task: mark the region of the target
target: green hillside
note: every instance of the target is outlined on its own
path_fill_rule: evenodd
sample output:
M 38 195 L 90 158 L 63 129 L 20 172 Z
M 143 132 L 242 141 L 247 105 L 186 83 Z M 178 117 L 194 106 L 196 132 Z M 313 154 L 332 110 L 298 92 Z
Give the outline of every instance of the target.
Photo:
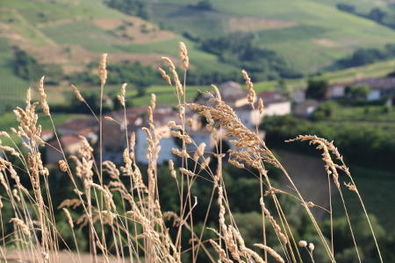
M 236 37 L 239 32 L 252 33 L 254 44 L 258 48 L 274 50 L 293 70 L 307 75 L 321 70 L 335 61 L 349 55 L 355 50 L 362 47 L 380 48 L 389 43 L 395 43 L 395 31 L 364 18 L 340 11 L 336 7 L 337 2 L 329 0 L 300 0 L 296 1 L 282 0 L 247 0 L 243 1 L 229 0 L 212 0 L 213 10 L 204 10 L 194 7 L 199 0 L 173 0 L 147 1 L 150 12 L 149 21 L 136 17 L 129 16 L 105 5 L 102 0 L 2 0 L 0 6 L 0 89 L 2 93 L 0 111 L 4 110 L 8 104 L 14 105 L 23 98 L 23 94 L 27 87 L 35 84 L 30 80 L 25 80 L 13 74 L 13 47 L 16 46 L 25 51 L 42 64 L 60 66 L 64 75 L 86 71 L 87 65 L 98 60 L 100 53 L 109 52 L 109 63 L 117 63 L 123 60 L 139 61 L 146 65 L 157 65 L 161 56 L 167 55 L 177 59 L 178 55 L 177 45 L 179 41 L 184 41 L 188 46 L 193 69 L 213 72 L 230 73 L 240 69 L 234 63 L 222 62 L 219 57 L 199 49 L 200 41 L 233 33 Z M 347 2 L 358 6 L 361 11 L 368 10 L 375 6 L 386 7 L 386 1 L 352 0 Z M 336 72 L 336 76 L 353 76 L 355 68 L 341 72 Z M 387 68 L 393 63 L 385 63 L 383 72 L 391 71 Z M 362 73 L 369 77 L 369 68 Z M 379 70 L 374 65 L 375 74 Z
M 5 110 L 6 105 L 13 105 L 22 100 L 26 87 L 35 85 L 32 80 L 25 80 L 13 74 L 14 45 L 27 52 L 40 63 L 52 65 L 53 64 L 59 65 L 65 74 L 84 71 L 89 63 L 96 62 L 102 52 L 110 53 L 109 63 L 116 63 L 123 60 L 139 61 L 147 65 L 157 65 L 162 55 L 178 57 L 177 45 L 180 40 L 186 42 L 189 48 L 192 66 L 209 70 L 219 69 L 224 72 L 237 70 L 233 67 L 219 62 L 215 56 L 201 51 L 195 48 L 193 43 L 173 32 L 161 30 L 159 26 L 136 17 L 128 16 L 103 4 L 102 0 L 67 0 L 63 1 L 45 0 L 5 0 L 0 2 L 0 90 L 2 95 L 0 101 L 0 112 Z
M 337 2 L 326 0 L 317 1 L 309 0 L 290 1 L 286 0 L 265 1 L 255 0 L 240 1 L 236 0 L 220 0 L 212 1 L 213 11 L 197 10 L 189 5 L 194 4 L 198 1 L 170 0 L 165 0 L 153 4 L 153 19 L 180 33 L 187 32 L 196 37 L 214 37 L 222 32 L 228 33 L 243 29 L 248 29 L 253 32 L 259 43 L 263 47 L 277 51 L 295 68 L 305 73 L 315 71 L 350 53 L 357 48 L 364 47 L 380 47 L 387 43 L 395 43 L 395 31 L 363 18 L 352 15 L 338 10 L 335 6 Z M 361 8 L 367 8 L 380 3 L 380 1 L 350 1 L 361 3 Z

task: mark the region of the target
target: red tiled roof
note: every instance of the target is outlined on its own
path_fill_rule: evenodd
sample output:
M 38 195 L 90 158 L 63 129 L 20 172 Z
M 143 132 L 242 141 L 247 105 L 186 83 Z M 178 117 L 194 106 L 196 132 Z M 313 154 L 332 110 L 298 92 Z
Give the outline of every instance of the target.
M 61 125 L 60 124 L 59 129 L 69 130 L 77 132 L 88 128 L 94 128 L 98 126 L 98 121 L 92 118 L 91 118 L 89 119 L 74 119 L 67 121 Z
M 289 100 L 282 94 L 278 92 L 274 91 L 263 91 L 257 95 L 258 99 L 261 98 L 266 105 L 274 103 L 285 102 Z
M 331 87 L 341 86 L 344 87 L 351 86 L 366 85 L 372 88 L 373 89 L 386 89 L 395 88 L 395 78 L 365 78 L 367 79 L 363 79 L 350 82 L 334 83 L 336 84 L 331 85 Z
M 41 138 L 45 141 L 49 140 L 54 136 L 54 132 L 50 130 L 42 130 L 41 134 Z

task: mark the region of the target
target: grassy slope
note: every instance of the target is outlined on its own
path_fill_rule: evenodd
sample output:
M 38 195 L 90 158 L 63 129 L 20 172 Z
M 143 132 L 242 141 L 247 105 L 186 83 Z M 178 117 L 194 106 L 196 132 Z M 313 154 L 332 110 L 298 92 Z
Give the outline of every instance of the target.
M 358 39 L 361 45 L 374 45 L 391 41 L 395 35 L 392 31 L 369 21 L 340 12 L 333 8 L 333 1 L 323 0 L 316 2 L 305 0 L 285 3 L 286 0 L 270 1 L 247 0 L 242 2 L 234 0 L 221 0 L 215 1 L 215 6 L 218 11 L 213 14 L 209 12 L 202 18 L 199 13 L 189 11 L 185 13 L 176 11 L 185 11 L 185 5 L 196 1 L 163 0 L 158 17 L 155 11 L 152 18 L 160 20 L 166 18 L 169 24 L 178 30 L 182 29 L 201 34 L 217 34 L 227 29 L 227 18 L 234 17 L 253 16 L 262 18 L 279 19 L 296 22 L 295 27 L 269 30 L 259 32 L 261 44 L 281 51 L 287 57 L 290 62 L 298 65 L 300 69 L 319 64 L 324 64 L 331 60 L 351 51 L 356 43 L 351 39 Z M 97 0 L 75 1 L 71 0 L 53 3 L 46 1 L 23 1 L 3 0 L 2 7 L 13 12 L 0 11 L 2 15 L 0 21 L 6 21 L 10 18 L 17 22 L 8 24 L 33 43 L 43 45 L 72 43 L 80 45 L 91 51 L 120 53 L 127 52 L 146 54 L 153 53 L 177 56 L 177 42 L 183 40 L 188 44 L 192 63 L 207 70 L 220 69 L 226 71 L 234 68 L 219 63 L 214 56 L 202 52 L 193 47 L 193 43 L 179 36 L 169 40 L 144 44 L 132 44 L 126 43 L 93 23 L 90 18 L 124 18 L 124 15 L 103 5 Z M 326 74 L 322 77 L 329 79 L 334 82 L 350 80 L 359 77 L 372 77 L 385 75 L 395 67 L 395 60 L 363 67 Z M 12 94 L 18 93 L 17 97 L 21 98 L 21 93 L 27 88 L 27 83 L 13 76 L 8 68 L 0 65 L 1 86 L 2 94 L 6 94 L 4 90 L 12 90 Z M 314 44 L 310 39 L 317 38 L 335 39 L 343 45 L 337 47 L 327 48 Z M 5 66 L 11 60 L 11 51 L 5 40 L 1 40 L 0 52 L 1 62 Z M 173 102 L 172 94 L 150 88 L 148 92 L 156 92 L 164 104 Z M 273 88 L 277 82 L 256 83 L 257 90 Z M 291 87 L 304 87 L 305 81 L 301 80 L 293 80 L 288 83 Z M 61 103 L 66 100 L 63 92 L 54 92 L 55 95 L 61 93 L 63 98 L 51 98 L 56 103 Z M 134 99 L 134 105 L 141 105 L 146 102 L 143 98 Z M 373 4 L 365 1 L 361 8 L 370 8 Z M 158 4 L 154 4 L 154 11 L 158 8 Z M 44 12 L 45 18 L 39 15 Z M 64 12 L 66 7 L 69 12 Z M 311 52 L 317 55 L 311 56 Z
M 13 75 L 12 69 L 9 65 L 11 61 L 12 57 L 12 50 L 5 39 L 0 38 L 0 81 L 1 79 L 0 90 L 1 94 L 0 99 L 0 112 L 4 111 L 9 105 L 14 104 L 19 104 L 21 101 L 21 95 L 25 92 L 27 85 L 25 81 Z
M 380 62 L 366 66 L 333 72 L 322 75 L 321 78 L 328 79 L 331 83 L 352 81 L 358 78 L 367 77 L 382 77 L 389 73 L 394 71 L 395 67 L 395 60 L 389 60 L 391 61 Z M 164 86 L 154 86 L 147 88 L 146 94 L 155 93 L 157 96 L 158 103 L 164 105 L 174 105 L 176 98 L 173 91 L 168 86 L 162 85 Z M 47 89 L 47 93 L 51 104 L 64 104 L 72 95 L 69 87 L 62 88 L 57 88 Z M 148 105 L 150 98 L 148 96 L 137 98 L 134 97 L 136 93 L 132 85 L 128 85 L 128 97 L 133 106 L 139 106 Z M 278 85 L 278 81 L 267 81 L 263 82 L 254 83 L 254 87 L 257 93 L 261 92 L 261 91 L 274 89 Z M 295 79 L 293 80 L 286 80 L 286 85 L 292 89 L 306 88 L 306 79 Z M 210 90 L 210 86 L 187 86 L 187 95 L 189 99 L 194 97 L 198 91 Z M 120 86 L 106 86 L 106 91 L 116 92 L 119 90 Z M 85 92 L 100 92 L 96 87 L 90 87 L 87 89 L 83 88 Z M 36 99 L 38 99 L 38 94 L 34 94 Z M 213 83 L 218 85 L 221 83 Z
M 376 78 L 385 77 L 386 75 L 395 71 L 395 59 L 386 61 L 380 62 L 364 66 L 352 68 L 331 72 L 326 73 L 318 77 L 329 81 L 329 83 L 349 82 L 354 81 L 358 79 L 365 78 Z M 305 88 L 307 84 L 306 79 L 291 79 L 285 81 L 288 87 L 292 89 L 301 89 Z M 267 82 L 259 82 L 254 86 L 264 86 L 268 89 L 273 88 L 278 84 L 274 81 L 269 81 Z
M 203 52 L 195 48 L 193 44 L 183 37 L 179 36 L 163 41 L 152 42 L 145 44 L 138 44 L 130 43 L 95 25 L 91 19 L 104 18 L 126 19 L 125 15 L 115 10 L 108 8 L 98 0 L 78 0 L 76 1 L 68 0 L 60 2 L 49 1 L 5 0 L 1 2 L 0 11 L 0 23 L 4 23 L 14 32 L 18 34 L 26 41 L 30 44 L 38 46 L 71 44 L 79 45 L 89 51 L 99 53 L 103 52 L 118 53 L 157 54 L 159 59 L 161 55 L 166 54 L 176 56 L 178 55 L 178 41 L 184 41 L 189 45 L 190 56 L 194 66 L 204 67 L 208 70 L 219 68 L 224 71 L 234 70 L 232 66 L 226 65 L 218 62 L 215 56 Z M 2 77 L 2 81 L 0 85 L 0 90 L 3 94 L 4 90 L 19 87 L 26 89 L 27 85 L 26 83 L 13 75 L 8 66 L 12 57 L 9 41 L 6 39 L 0 39 L 0 77 Z
M 349 121 L 378 122 L 386 122 L 390 124 L 395 124 L 395 111 L 384 112 L 384 106 L 360 106 L 356 107 L 335 107 L 333 114 L 329 118 L 329 120 L 334 121 Z
M 195 35 L 206 36 L 214 36 L 227 29 L 227 22 L 229 18 L 246 17 L 253 17 L 267 19 L 274 19 L 292 22 L 296 23 L 295 27 L 266 30 L 258 32 L 259 43 L 264 47 L 274 49 L 284 56 L 293 67 L 305 72 L 314 71 L 351 52 L 358 47 L 378 46 L 395 42 L 395 32 L 387 28 L 368 20 L 339 11 L 332 4 L 333 2 L 323 0 L 320 2 L 308 0 L 293 1 L 283 0 L 262 1 L 258 0 L 248 0 L 244 1 L 232 0 L 221 0 L 213 1 L 216 12 L 203 12 L 199 15 L 195 11 L 193 15 L 186 5 L 195 1 L 164 0 L 154 8 L 154 19 L 166 24 L 171 28 L 180 32 L 188 31 Z M 317 39 L 324 39 L 323 43 L 317 43 Z M 364 6 L 372 6 L 365 1 Z M 206 22 L 213 21 L 214 25 Z
M 183 38 L 177 35 L 174 39 L 144 44 L 137 44 L 129 43 L 118 38 L 109 32 L 93 24 L 92 19 L 103 18 L 112 18 L 125 19 L 127 16 L 119 12 L 106 6 L 99 0 L 90 0 L 66 1 L 53 3 L 49 3 L 45 1 L 32 3 L 28 1 L 17 1 L 7 0 L 1 5 L 13 9 L 24 17 L 27 21 L 33 25 L 40 25 L 35 28 L 46 37 L 56 44 L 77 44 L 91 51 L 100 52 L 127 52 L 144 54 L 149 53 L 154 53 L 176 55 L 177 45 L 178 41 L 187 41 Z M 215 63 L 215 57 L 194 49 L 193 45 L 189 45 L 191 52 L 192 59 L 199 63 L 211 62 Z M 40 18 L 40 13 L 44 13 L 46 18 Z M 217 62 L 217 65 L 226 66 Z M 63 11 L 67 8 L 67 12 Z M 202 58 L 202 62 L 198 61 Z

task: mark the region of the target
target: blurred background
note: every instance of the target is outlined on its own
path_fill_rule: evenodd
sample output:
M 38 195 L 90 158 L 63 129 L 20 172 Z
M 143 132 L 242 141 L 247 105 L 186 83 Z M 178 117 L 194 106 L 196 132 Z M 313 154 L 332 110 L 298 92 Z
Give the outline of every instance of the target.
M 370 213 L 374 216 L 387 258 L 394 260 L 395 233 L 393 229 L 395 193 L 395 110 L 393 106 L 395 99 L 395 2 L 388 0 L 136 0 L 0 0 L 0 130 L 7 130 L 17 123 L 11 110 L 17 105 L 23 105 L 26 88 L 35 86 L 41 75 L 46 75 L 46 86 L 54 117 L 65 147 L 72 151 L 77 135 L 90 136 L 93 142 L 98 128 L 89 116 L 90 111 L 73 98 L 70 84 L 78 86 L 93 110 L 97 111 L 99 107 L 97 68 L 100 53 L 109 53 L 109 76 L 106 89 L 105 112 L 116 119 L 121 108 L 116 98 L 122 83 L 127 82 L 128 125 L 133 129 L 141 126 L 144 121 L 144 107 L 150 100 L 149 93 L 156 93 L 159 106 L 157 114 L 163 120 L 171 120 L 176 117 L 171 108 L 177 102 L 173 90 L 166 86 L 157 71 L 162 56 L 168 56 L 178 62 L 178 44 L 181 40 L 187 44 L 192 67 L 187 75 L 188 100 L 200 100 L 210 84 L 218 85 L 225 100 L 234 107 L 241 120 L 253 129 L 257 124 L 269 144 L 292 172 L 297 183 L 313 201 L 323 206 L 327 205 L 326 177 L 319 153 L 300 143 L 285 144 L 284 140 L 300 134 L 315 134 L 333 140 L 349 165 Z M 247 175 L 237 175 L 229 168 L 231 203 L 235 205 L 236 215 L 245 227 L 244 231 L 252 237 L 255 230 L 253 221 L 258 226 L 254 191 L 255 181 Z M 258 97 L 263 99 L 266 109 L 263 120 L 250 113 L 242 99 L 245 95 L 240 69 L 248 71 L 254 82 Z M 122 142 L 117 141 L 110 124 L 107 130 L 106 158 L 116 162 L 120 160 Z M 359 220 L 361 209 L 350 193 L 350 206 L 355 220 Z M 53 139 L 49 120 L 43 119 L 44 135 L 49 144 Z M 163 163 L 170 158 L 169 149 L 174 142 L 164 141 L 165 149 L 161 157 Z M 47 151 L 47 163 L 56 163 L 59 157 Z M 339 245 L 347 263 L 347 245 Z M 203 141 L 208 140 L 203 133 L 196 132 L 195 136 Z M 170 210 L 175 201 L 165 195 Z M 340 212 L 338 225 L 346 227 Z M 144 147 L 142 143 L 139 152 L 144 155 Z M 254 205 L 246 206 L 250 199 Z M 360 231 L 366 231 L 362 223 Z

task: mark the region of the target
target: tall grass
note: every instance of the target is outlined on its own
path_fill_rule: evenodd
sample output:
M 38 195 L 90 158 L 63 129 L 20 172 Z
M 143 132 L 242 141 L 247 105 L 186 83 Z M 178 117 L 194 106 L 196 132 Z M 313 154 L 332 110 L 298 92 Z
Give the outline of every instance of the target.
M 75 193 L 55 208 L 53 200 L 54 194 L 49 183 L 50 171 L 45 166 L 40 153 L 40 146 L 50 147 L 41 137 L 41 128 L 38 124 L 37 106 L 41 107 L 45 117 L 51 120 L 56 139 L 59 140 L 46 97 L 43 77 L 39 83 L 40 102 L 33 102 L 28 90 L 25 109 L 18 107 L 14 110 L 19 126 L 11 129 L 11 133 L 22 139 L 22 146 L 14 142 L 14 147 L 0 145 L 0 182 L 2 187 L 1 208 L 2 243 L 0 257 L 6 261 L 12 258 L 27 258 L 33 262 L 61 262 L 62 256 L 61 247 L 66 247 L 73 262 L 85 262 L 77 237 L 81 230 L 88 232 L 90 257 L 93 262 L 203 262 L 258 262 L 314 262 L 316 249 L 322 250 L 327 262 L 336 262 L 333 227 L 332 186 L 339 192 L 355 249 L 356 260 L 362 261 L 344 197 L 343 191 L 354 191 L 360 201 L 377 250 L 377 260 L 383 262 L 373 228 L 355 182 L 336 147 L 325 139 L 309 135 L 303 135 L 289 141 L 306 141 L 322 151 L 322 158 L 328 176 L 329 208 L 325 209 L 330 219 L 330 234 L 326 237 L 319 222 L 311 210 L 319 206 L 305 199 L 294 183 L 292 177 L 261 138 L 258 129 L 250 130 L 240 121 L 234 110 L 221 99 L 220 91 L 213 85 L 209 101 L 203 104 L 186 102 L 187 88 L 185 84 L 189 67 L 188 50 L 182 42 L 180 47 L 181 72 L 167 56 L 162 58 L 164 67 L 159 70 L 166 83 L 173 89 L 177 98 L 178 122 L 169 122 L 168 127 L 172 136 L 180 141 L 180 147 L 172 149 L 172 153 L 180 159 L 179 166 L 169 160 L 170 180 L 175 180 L 179 205 L 176 211 L 164 211 L 161 206 L 158 182 L 159 170 L 158 162 L 161 134 L 155 122 L 156 98 L 153 94 L 147 111 L 148 125 L 143 128 L 147 138 L 146 156 L 149 161 L 145 171 L 137 164 L 135 147 L 136 143 L 135 134 L 125 129 L 125 148 L 123 152 L 123 164 L 119 166 L 110 161 L 103 161 L 103 141 L 110 138 L 103 137 L 103 117 L 101 109 L 97 117 L 100 126 L 99 147 L 97 154 L 86 138 L 80 137 L 79 151 L 69 157 L 61 146 L 58 150 L 63 159 L 59 161 L 59 170 L 69 178 Z M 223 175 L 223 165 L 225 161 L 239 169 L 248 169 L 260 184 L 260 198 L 255 202 L 260 206 L 262 227 L 261 242 L 249 247 L 240 232 L 232 212 Z M 293 201 L 307 216 L 316 236 L 315 241 L 298 240 L 292 227 L 290 215 L 280 199 L 282 195 L 290 196 Z M 216 143 L 213 152 L 203 144 L 197 144 L 189 134 L 190 129 L 187 111 L 195 112 L 208 120 L 205 128 L 210 132 Z M 210 182 L 212 189 L 203 224 L 196 228 L 193 215 L 198 202 L 192 191 L 193 185 L 199 182 L 198 177 Z M 248 101 L 252 109 L 257 108 L 263 117 L 264 111 L 263 101 L 257 102 L 253 84 L 247 72 L 242 71 L 248 91 Z M 292 189 L 276 189 L 267 166 L 275 167 L 289 183 Z M 99 71 L 101 100 L 104 96 L 107 76 L 106 63 L 107 55 L 103 54 L 100 61 Z M 62 211 L 73 239 L 67 243 L 58 227 L 58 210 Z M 123 84 L 118 99 L 123 107 L 126 124 L 125 94 L 127 86 Z M 213 211 L 218 211 L 216 227 L 207 225 L 208 214 Z M 226 136 L 234 147 L 227 152 L 223 152 L 222 139 Z M 74 93 L 83 106 L 87 103 L 74 85 Z M 4 232 L 5 224 L 13 224 L 13 231 L 9 233 Z M 0 136 L 10 139 L 14 138 L 4 130 Z M 11 218 L 4 216 L 4 207 L 8 207 Z M 307 252 L 308 258 L 302 256 Z

